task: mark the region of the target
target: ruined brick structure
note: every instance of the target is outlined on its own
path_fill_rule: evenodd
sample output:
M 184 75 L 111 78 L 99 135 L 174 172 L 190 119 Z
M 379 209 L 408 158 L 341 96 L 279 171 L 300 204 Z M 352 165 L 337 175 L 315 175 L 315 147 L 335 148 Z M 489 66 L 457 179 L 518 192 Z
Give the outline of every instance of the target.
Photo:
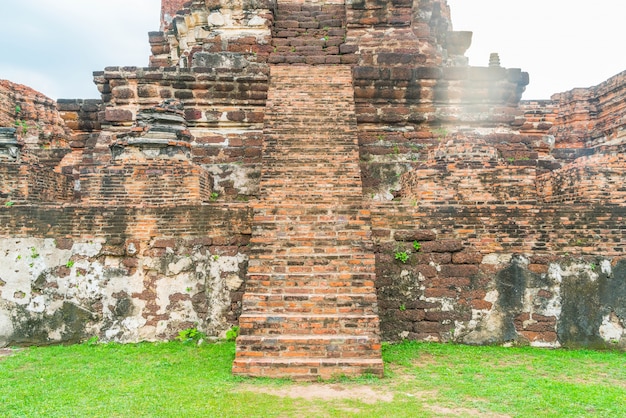
M 376 1 L 163 0 L 161 30 L 148 34 L 152 51 L 149 68 L 110 67 L 93 74 L 103 100 L 60 100 L 56 103 L 25 87 L 0 80 L 0 326 L 0 345 L 74 342 L 96 335 L 104 341 L 164 340 L 191 326 L 218 337 L 234 324 L 241 328 L 233 371 L 237 374 L 312 379 L 340 374 L 382 373 L 380 341 L 408 339 L 476 344 L 509 343 L 539 346 L 626 347 L 626 294 L 624 152 L 626 72 L 598 86 L 553 95 L 551 101 L 520 101 L 529 76 L 520 70 L 503 68 L 494 54 L 485 67 L 469 67 L 465 55 L 472 33 L 453 31 L 446 0 Z

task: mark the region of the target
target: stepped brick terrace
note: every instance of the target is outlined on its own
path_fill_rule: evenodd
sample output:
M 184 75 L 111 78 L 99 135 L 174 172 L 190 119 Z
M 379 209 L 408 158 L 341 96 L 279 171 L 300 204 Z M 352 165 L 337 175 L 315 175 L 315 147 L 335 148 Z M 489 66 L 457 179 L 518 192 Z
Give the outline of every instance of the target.
M 93 74 L 101 100 L 65 99 L 54 101 L 27 87 L 0 79 L 0 346 L 78 342 L 97 335 L 102 341 L 135 342 L 173 339 L 182 329 L 195 328 L 218 338 L 234 325 L 239 327 L 234 374 L 311 380 L 341 375 L 382 374 L 381 342 L 405 339 L 473 344 L 525 344 L 541 347 L 577 346 L 626 349 L 625 173 L 626 71 L 597 86 L 554 94 L 549 101 L 521 101 L 529 75 L 521 70 L 502 67 L 496 54 L 485 58 L 485 66 L 469 66 L 465 53 L 471 42 L 471 32 L 454 32 L 446 0 L 382 1 L 163 0 L 160 30 L 148 34 L 151 51 L 147 67 L 108 67 Z

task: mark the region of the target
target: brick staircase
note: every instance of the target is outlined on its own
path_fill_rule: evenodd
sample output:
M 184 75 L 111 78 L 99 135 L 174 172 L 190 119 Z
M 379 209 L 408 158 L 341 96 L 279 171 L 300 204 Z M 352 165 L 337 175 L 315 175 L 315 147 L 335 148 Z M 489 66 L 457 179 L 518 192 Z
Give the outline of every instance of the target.
M 359 58 L 354 54 L 356 46 L 346 44 L 346 15 L 345 4 L 317 4 L 311 3 L 301 4 L 278 1 L 276 14 L 272 34 L 272 52 L 269 58 L 270 64 L 291 65 L 355 64 Z
M 265 139 L 260 201 L 255 208 L 248 275 L 233 373 L 252 376 L 288 377 L 303 380 L 369 373 L 382 375 L 376 295 L 374 286 L 375 262 L 370 239 L 370 212 L 363 209 L 351 72 L 350 66 L 272 66 L 265 121 Z

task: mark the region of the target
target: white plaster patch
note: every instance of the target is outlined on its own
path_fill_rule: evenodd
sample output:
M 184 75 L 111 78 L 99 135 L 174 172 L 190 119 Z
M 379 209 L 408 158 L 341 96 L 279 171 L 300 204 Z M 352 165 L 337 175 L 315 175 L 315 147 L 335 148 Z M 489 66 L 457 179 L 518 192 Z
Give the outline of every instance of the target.
M 132 242 L 130 242 L 126 250 L 129 255 L 133 255 L 137 253 L 137 249 L 134 243 Z
M 605 259 L 600 262 L 600 268 L 602 273 L 606 275 L 611 275 L 612 273 L 611 261 Z
M 267 24 L 267 19 L 261 17 L 257 15 L 248 21 L 248 26 L 266 26 Z
M 168 266 L 169 273 L 172 275 L 177 275 L 183 271 L 187 271 L 191 268 L 193 263 L 191 258 L 189 257 L 184 257 L 180 259 L 175 263 L 170 263 Z
M 599 328 L 599 333 L 602 338 L 607 342 L 611 343 L 615 343 L 619 342 L 623 335 L 625 330 L 620 321 L 617 315 L 613 311 L 611 313 L 605 316 L 601 325 Z
M 31 312 L 36 313 L 41 313 L 45 311 L 46 307 L 46 301 L 44 296 L 42 294 L 31 299 L 26 309 Z
M 11 318 L 7 313 L 0 309 L 0 347 L 5 347 L 8 343 L 13 334 L 14 330 L 13 325 Z
M 82 242 L 78 242 L 73 244 L 71 251 L 73 255 L 74 254 L 81 255 L 89 257 L 93 257 L 99 254 L 102 248 L 102 244 L 99 242 L 87 242 L 89 243 Z
M 562 270 L 560 265 L 556 263 L 551 263 L 548 268 L 548 278 L 557 283 L 561 283 L 563 279 L 563 270 Z
M 207 22 L 209 25 L 216 26 L 222 26 L 225 24 L 225 20 L 223 15 L 221 13 L 217 12 L 212 12 L 207 18 Z
M 494 289 L 486 293 L 484 300 L 488 302 L 494 303 L 498 300 L 499 294 L 498 290 Z
M 495 265 L 505 264 L 509 264 L 512 258 L 512 254 L 494 253 L 490 254 L 488 254 L 483 257 L 482 264 Z

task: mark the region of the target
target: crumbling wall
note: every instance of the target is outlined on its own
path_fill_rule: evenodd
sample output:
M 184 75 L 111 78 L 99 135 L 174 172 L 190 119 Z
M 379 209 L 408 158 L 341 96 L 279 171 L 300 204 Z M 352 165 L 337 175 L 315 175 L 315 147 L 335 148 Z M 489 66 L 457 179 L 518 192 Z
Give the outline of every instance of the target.
M 107 341 L 163 340 L 192 325 L 215 336 L 237 322 L 246 274 L 252 211 L 258 199 L 270 65 L 330 64 L 351 65 L 365 205 L 371 209 L 376 258 L 376 284 L 383 337 L 388 340 L 411 339 L 483 344 L 530 344 L 536 346 L 626 347 L 626 275 L 624 229 L 623 144 L 625 77 L 622 73 L 597 86 L 558 94 L 548 101 L 519 102 L 529 76 L 520 70 L 501 67 L 496 55 L 486 67 L 469 67 L 465 55 L 472 33 L 453 31 L 446 1 L 363 1 L 291 4 L 256 1 L 164 1 L 160 32 L 150 32 L 150 67 L 109 67 L 93 75 L 103 100 L 51 100 L 25 88 L 0 81 L 0 126 L 16 127 L 20 157 L 0 160 L 0 344 L 39 344 L 80 341 L 93 335 Z M 178 127 L 162 128 L 157 138 L 140 122 L 144 111 L 175 103 Z
M 41 344 L 79 341 L 95 336 L 105 341 L 131 341 L 171 339 L 182 329 L 195 327 L 211 335 L 219 335 L 235 323 L 239 314 L 247 263 L 246 251 L 250 233 L 249 224 L 250 212 L 244 207 L 179 207 L 168 209 L 143 209 L 131 210 L 120 208 L 103 209 L 74 207 L 59 208 L 25 207 L 16 206 L 1 211 L 2 225 L 0 245 L 0 344 Z

